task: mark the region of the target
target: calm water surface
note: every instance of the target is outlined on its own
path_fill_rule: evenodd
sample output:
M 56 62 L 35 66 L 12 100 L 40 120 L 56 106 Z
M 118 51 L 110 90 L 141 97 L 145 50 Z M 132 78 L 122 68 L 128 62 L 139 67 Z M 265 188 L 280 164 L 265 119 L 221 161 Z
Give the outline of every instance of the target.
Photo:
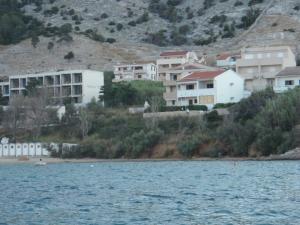
M 49 165 L 45 167 L 35 167 L 31 165 L 0 165 L 0 224 L 36 225 L 51 224 L 99 224 L 108 225 L 139 224 L 168 224 L 172 225 L 183 224 L 276 224 L 300 224 L 300 161 L 259 162 L 216 162 L 142 162 L 100 163 L 91 168 L 89 164 L 65 164 Z

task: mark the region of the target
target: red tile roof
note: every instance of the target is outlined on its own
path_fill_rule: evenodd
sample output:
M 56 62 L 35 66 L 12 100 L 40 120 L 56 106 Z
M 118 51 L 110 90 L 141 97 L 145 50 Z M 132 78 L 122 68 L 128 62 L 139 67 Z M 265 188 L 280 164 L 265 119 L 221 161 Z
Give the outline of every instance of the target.
M 181 82 L 192 81 L 204 79 L 212 79 L 216 77 L 225 72 L 225 70 L 217 70 L 215 71 L 211 71 L 199 72 L 195 72 L 189 75 L 184 77 L 180 80 L 178 81 Z
M 231 56 L 230 54 L 222 54 L 217 56 L 217 60 L 224 60 Z
M 183 56 L 187 54 L 189 52 L 187 51 L 176 51 L 172 52 L 164 52 L 159 55 L 163 57 L 168 56 Z
M 240 54 L 229 54 L 223 53 L 225 54 L 221 54 L 217 56 L 217 60 L 225 60 L 230 57 L 241 58 Z

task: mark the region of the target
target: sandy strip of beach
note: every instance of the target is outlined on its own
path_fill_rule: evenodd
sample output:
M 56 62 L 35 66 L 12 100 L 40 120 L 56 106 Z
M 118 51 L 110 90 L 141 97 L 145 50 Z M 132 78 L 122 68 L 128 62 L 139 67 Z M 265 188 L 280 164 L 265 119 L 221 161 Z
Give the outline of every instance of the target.
M 255 158 L 239 157 L 235 158 L 235 157 L 213 158 L 208 158 L 204 157 L 200 158 L 185 159 L 181 158 L 155 159 L 148 158 L 150 159 L 95 159 L 91 158 L 77 159 L 66 159 L 56 158 L 44 157 L 42 161 L 48 163 L 46 164 L 68 163 L 91 163 L 112 162 L 151 162 L 172 161 L 256 161 L 271 160 L 268 158 Z M 0 158 L 0 165 L 7 164 L 35 164 L 35 163 L 40 161 L 40 158 L 36 158 L 32 157 L 27 160 L 23 160 L 18 158 Z

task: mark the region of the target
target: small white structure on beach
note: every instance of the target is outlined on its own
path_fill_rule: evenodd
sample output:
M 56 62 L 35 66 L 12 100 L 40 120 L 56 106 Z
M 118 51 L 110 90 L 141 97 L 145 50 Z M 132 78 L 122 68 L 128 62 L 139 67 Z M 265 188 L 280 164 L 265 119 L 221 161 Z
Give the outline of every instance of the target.
M 3 157 L 16 157 L 25 156 L 30 157 L 37 157 L 50 156 L 50 152 L 45 148 L 43 147 L 42 143 L 19 143 L 13 144 L 15 143 L 12 143 L 8 144 L 0 144 L 0 158 Z

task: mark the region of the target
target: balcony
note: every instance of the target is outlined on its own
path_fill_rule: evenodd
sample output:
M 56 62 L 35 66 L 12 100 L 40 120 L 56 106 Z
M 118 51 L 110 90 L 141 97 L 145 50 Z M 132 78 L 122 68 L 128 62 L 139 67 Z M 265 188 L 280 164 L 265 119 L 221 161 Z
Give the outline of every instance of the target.
M 73 83 L 82 83 L 82 74 L 80 73 L 76 73 L 72 75 L 72 79 Z
M 177 93 L 177 97 L 179 98 L 190 97 L 194 97 L 210 95 L 215 95 L 216 93 L 216 89 L 214 88 L 210 88 L 212 89 L 201 89 L 185 90 L 178 90 Z
M 176 86 L 176 81 L 174 80 L 164 80 L 163 83 L 164 86 Z

